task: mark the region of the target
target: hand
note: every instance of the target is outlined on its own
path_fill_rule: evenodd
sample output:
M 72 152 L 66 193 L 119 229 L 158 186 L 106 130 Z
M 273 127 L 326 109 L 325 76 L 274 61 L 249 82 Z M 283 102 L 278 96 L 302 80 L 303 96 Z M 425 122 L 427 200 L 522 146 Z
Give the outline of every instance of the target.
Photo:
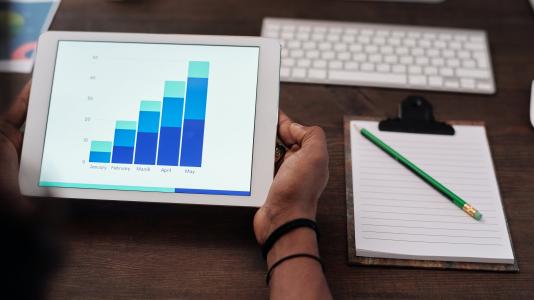
M 280 111 L 278 130 L 278 136 L 289 149 L 286 153 L 275 177 L 265 203 L 257 212 L 254 219 L 254 230 L 258 244 L 263 244 L 272 231 L 287 222 L 299 218 L 306 218 L 315 220 L 318 200 L 326 185 L 329 177 L 328 164 L 328 154 L 324 131 L 319 127 L 306 127 L 294 122 L 284 113 Z
M 18 178 L 20 157 L 22 146 L 23 135 L 20 129 L 26 118 L 31 84 L 32 83 L 28 82 L 5 114 L 0 119 L 0 192 L 3 196 L 0 202 L 0 211 L 10 213 L 27 213 L 30 209 L 30 205 L 20 194 Z

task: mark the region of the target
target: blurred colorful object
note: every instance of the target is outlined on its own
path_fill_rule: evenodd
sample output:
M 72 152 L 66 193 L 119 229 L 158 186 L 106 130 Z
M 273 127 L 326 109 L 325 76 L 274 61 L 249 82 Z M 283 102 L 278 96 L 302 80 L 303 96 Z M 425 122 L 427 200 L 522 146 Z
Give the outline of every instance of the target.
M 32 60 L 40 34 L 47 29 L 58 5 L 60 1 L 54 0 L 20 0 L 4 1 L 0 0 L 0 70 L 29 72 L 31 69 Z

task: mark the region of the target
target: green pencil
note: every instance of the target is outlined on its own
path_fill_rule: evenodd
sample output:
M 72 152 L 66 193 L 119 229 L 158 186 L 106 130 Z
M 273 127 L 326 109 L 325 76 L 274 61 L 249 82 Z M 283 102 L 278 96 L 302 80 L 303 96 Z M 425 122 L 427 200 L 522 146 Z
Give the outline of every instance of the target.
M 448 189 L 436 180 L 389 146 L 366 129 L 361 129 L 360 133 L 375 145 L 406 167 L 450 200 L 470 216 L 477 220 L 481 220 L 482 216 L 480 212 L 457 195 Z

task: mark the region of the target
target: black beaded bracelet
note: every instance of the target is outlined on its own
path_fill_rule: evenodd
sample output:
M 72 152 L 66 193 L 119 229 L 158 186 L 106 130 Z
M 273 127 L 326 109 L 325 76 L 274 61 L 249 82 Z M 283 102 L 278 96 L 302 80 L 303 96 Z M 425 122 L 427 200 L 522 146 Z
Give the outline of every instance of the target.
M 320 258 L 317 256 L 311 254 L 305 253 L 297 253 L 299 254 L 295 254 L 287 256 L 279 260 L 271 266 L 266 275 L 266 283 L 268 287 L 272 276 L 272 273 L 276 267 L 277 267 L 284 262 L 291 259 L 302 257 L 309 258 L 315 260 L 320 264 L 324 272 L 324 267 Z
M 296 219 L 282 225 L 271 233 L 267 239 L 262 247 L 262 254 L 265 260 L 267 257 L 267 255 L 276 242 L 284 235 L 291 231 L 302 227 L 306 227 L 310 228 L 316 232 L 317 238 L 319 238 L 319 230 L 315 221 L 308 219 Z

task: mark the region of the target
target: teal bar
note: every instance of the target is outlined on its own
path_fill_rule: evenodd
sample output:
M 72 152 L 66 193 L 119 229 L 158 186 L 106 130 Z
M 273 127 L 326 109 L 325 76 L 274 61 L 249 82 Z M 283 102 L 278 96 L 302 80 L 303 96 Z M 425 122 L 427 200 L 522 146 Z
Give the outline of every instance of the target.
M 116 121 L 116 129 L 131 130 L 136 130 L 137 128 L 137 122 L 135 121 L 122 121 L 118 120 L 120 121 Z
M 112 142 L 106 141 L 92 141 L 91 143 L 91 147 L 90 151 L 93 152 L 111 152 L 112 150 Z
M 191 61 L 190 63 L 189 61 L 188 77 L 191 78 L 208 78 L 209 76 L 209 62 L 199 61 Z
M 145 111 L 160 112 L 161 108 L 161 101 L 141 101 L 140 109 L 141 111 Z
M 185 90 L 186 84 L 184 81 L 166 81 L 165 83 L 164 94 L 164 98 L 184 98 L 185 94 Z
M 116 190 L 133 191 L 131 190 L 138 191 L 157 192 L 161 192 L 174 193 L 176 189 L 172 188 L 145 187 L 135 186 L 108 185 L 96 184 L 70 183 L 62 182 L 52 182 L 42 181 L 38 184 L 43 187 L 59 187 L 72 188 L 95 189 Z

